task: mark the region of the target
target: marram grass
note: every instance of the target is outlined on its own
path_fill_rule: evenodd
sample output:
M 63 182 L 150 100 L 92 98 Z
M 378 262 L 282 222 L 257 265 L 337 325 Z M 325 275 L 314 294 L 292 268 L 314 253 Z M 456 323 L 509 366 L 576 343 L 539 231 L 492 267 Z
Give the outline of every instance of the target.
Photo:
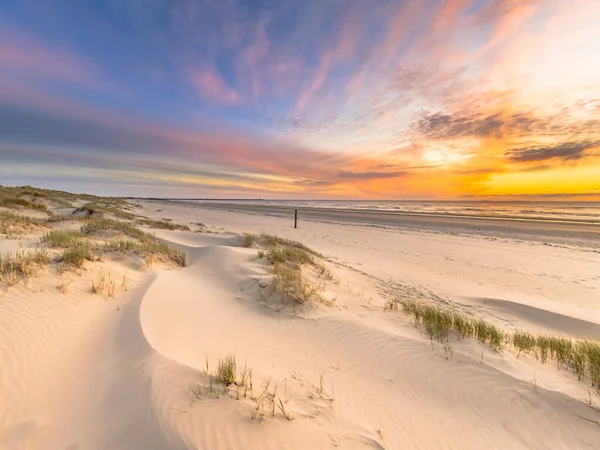
M 416 326 L 420 326 L 431 340 L 447 343 L 451 333 L 455 333 L 460 339 L 469 338 L 476 339 L 498 350 L 509 345 L 516 349 L 519 355 L 523 353 L 534 355 L 542 364 L 546 364 L 550 358 L 555 360 L 559 366 L 565 367 L 573 371 L 581 381 L 586 374 L 590 377 L 592 384 L 600 393 L 600 341 L 580 339 L 563 336 L 529 332 L 521 330 L 507 331 L 501 329 L 495 325 L 480 318 L 475 318 L 438 306 L 412 300 L 402 300 L 392 299 L 385 304 L 384 309 L 393 311 L 401 310 L 412 318 Z

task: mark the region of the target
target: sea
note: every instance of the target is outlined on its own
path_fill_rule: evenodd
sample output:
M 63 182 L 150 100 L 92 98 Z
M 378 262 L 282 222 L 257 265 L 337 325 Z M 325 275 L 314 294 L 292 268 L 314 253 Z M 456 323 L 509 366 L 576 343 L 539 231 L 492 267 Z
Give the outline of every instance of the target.
M 211 202 L 253 205 L 266 205 L 307 208 L 346 209 L 354 210 L 392 212 L 415 214 L 489 217 L 502 218 L 513 218 L 600 223 L 600 202 L 573 202 L 493 201 L 401 201 L 387 200 L 383 201 L 357 200 L 270 200 L 206 199 L 204 200 L 192 200 L 198 202 Z

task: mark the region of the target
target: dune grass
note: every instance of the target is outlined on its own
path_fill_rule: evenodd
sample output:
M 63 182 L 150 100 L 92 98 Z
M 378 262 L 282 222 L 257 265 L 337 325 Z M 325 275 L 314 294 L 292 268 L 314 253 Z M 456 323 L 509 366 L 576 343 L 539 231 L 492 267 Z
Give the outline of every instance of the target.
M 316 269 L 321 276 L 333 280 L 333 275 L 322 263 L 316 260 L 322 255 L 297 241 L 286 239 L 264 233 L 259 236 L 246 233 L 243 236 L 242 246 L 247 247 L 257 244 L 264 246 L 266 250 L 259 250 L 257 257 L 261 259 L 266 258 L 271 264 L 266 270 L 271 276 L 271 281 L 268 287 L 269 295 L 274 296 L 279 293 L 286 299 L 297 304 L 301 304 L 324 300 L 321 294 L 323 290 L 323 286 L 314 286 L 307 280 L 302 271 L 304 266 L 310 266 Z
M 100 256 L 95 252 L 87 241 L 76 241 L 73 245 L 65 249 L 60 256 L 58 261 L 64 265 L 70 267 L 81 268 L 86 260 L 89 261 L 96 261 Z
M 272 275 L 272 279 L 269 285 L 269 293 L 274 296 L 278 291 L 287 299 L 294 303 L 301 304 L 309 303 L 315 301 L 323 301 L 321 294 L 323 289 L 319 286 L 315 286 L 308 282 L 303 275 L 299 267 L 289 267 L 282 264 L 275 264 L 267 269 L 268 273 Z
M 115 232 L 122 233 L 130 237 L 143 241 L 150 241 L 155 239 L 152 236 L 137 228 L 133 225 L 131 223 L 120 221 L 104 218 L 95 218 L 86 222 L 81 228 L 81 232 L 86 235 L 94 234 L 100 232 Z
M 301 242 L 289 239 L 281 238 L 275 235 L 270 235 L 265 233 L 261 233 L 259 237 L 260 241 L 268 248 L 273 247 L 278 247 L 280 246 L 296 248 L 317 257 L 323 257 L 322 254 L 308 247 Z
M 10 237 L 11 236 L 38 230 L 46 227 L 45 223 L 38 219 L 28 217 L 10 212 L 0 211 L 0 234 Z
M 517 357 L 522 353 L 531 354 L 544 365 L 550 359 L 556 360 L 559 367 L 564 367 L 574 372 L 580 380 L 588 373 L 593 386 L 600 392 L 600 341 L 594 340 L 579 339 L 563 336 L 529 332 L 521 330 L 507 331 L 501 329 L 495 325 L 480 318 L 474 318 L 436 305 L 432 305 L 417 301 L 392 299 L 385 304 L 384 309 L 393 311 L 400 310 L 412 317 L 415 324 L 423 329 L 425 333 L 431 340 L 447 343 L 451 333 L 455 333 L 460 339 L 473 338 L 489 345 L 498 351 L 508 345 L 518 351 Z
M 82 232 L 71 230 L 53 230 L 48 232 L 40 238 L 41 242 L 48 244 L 52 248 L 66 248 L 74 246 L 83 236 Z
M 236 360 L 235 355 L 229 354 L 223 359 L 219 359 L 218 364 L 217 371 L 215 375 L 216 380 L 226 386 L 230 385 L 235 384 L 236 380 Z
M 164 219 L 159 221 L 150 219 L 138 219 L 137 222 L 139 224 L 148 226 L 152 228 L 158 229 L 175 230 L 190 231 L 190 227 L 183 225 L 179 225 L 172 222 L 170 218 L 169 220 Z
M 256 236 L 250 233 L 244 233 L 243 236 L 242 246 L 246 248 L 248 248 L 252 246 L 256 241 Z
M 125 203 L 116 199 L 106 200 L 98 199 L 87 203 L 73 211 L 73 214 L 84 213 L 91 216 L 96 215 L 101 215 L 105 213 L 111 214 L 120 219 L 129 220 L 133 220 L 137 217 L 130 213 L 123 211 L 122 208 Z
M 181 267 L 186 267 L 186 256 L 184 252 L 174 249 L 163 243 L 154 241 L 146 241 L 138 242 L 127 240 L 107 242 L 102 249 L 107 252 L 114 252 L 122 255 L 128 253 L 134 253 L 142 257 L 150 267 L 156 261 L 170 261 Z
M 36 269 L 46 266 L 49 261 L 48 251 L 45 249 L 38 249 L 30 252 L 20 251 L 13 253 L 0 254 L 0 281 L 7 286 L 12 286 L 21 281 L 27 283 L 30 277 L 35 273 Z
M 25 199 L 17 197 L 7 197 L 5 198 L 0 198 L 0 205 L 5 207 L 12 208 L 19 206 L 29 209 L 35 210 L 47 213 L 51 213 L 50 212 L 45 204 L 35 203 Z

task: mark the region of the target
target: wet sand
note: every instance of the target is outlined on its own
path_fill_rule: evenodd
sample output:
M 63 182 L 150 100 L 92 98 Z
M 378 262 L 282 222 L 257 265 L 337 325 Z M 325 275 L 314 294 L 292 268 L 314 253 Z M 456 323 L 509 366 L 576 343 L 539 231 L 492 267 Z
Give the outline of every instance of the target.
M 600 224 L 569 221 L 539 220 L 516 218 L 502 218 L 404 213 L 318 208 L 294 207 L 271 205 L 257 205 L 233 203 L 205 202 L 201 203 L 178 201 L 174 203 L 190 207 L 241 212 L 252 214 L 279 217 L 289 217 L 291 227 L 294 220 L 294 209 L 298 210 L 298 226 L 305 220 L 387 228 L 394 228 L 452 234 L 480 236 L 494 238 L 512 239 L 545 243 L 551 245 L 568 245 L 593 250 L 600 250 Z

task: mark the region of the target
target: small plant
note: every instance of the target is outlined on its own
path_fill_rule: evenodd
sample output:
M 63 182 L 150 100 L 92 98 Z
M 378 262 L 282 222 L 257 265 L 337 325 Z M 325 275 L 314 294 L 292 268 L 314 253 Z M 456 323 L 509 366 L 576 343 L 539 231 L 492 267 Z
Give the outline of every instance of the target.
M 102 293 L 104 290 L 106 286 L 107 282 L 106 275 L 101 271 L 96 282 L 93 281 L 91 289 L 92 293 L 97 294 Z
M 218 361 L 218 365 L 217 372 L 215 376 L 216 380 L 226 386 L 230 385 L 235 384 L 236 380 L 236 359 L 233 354 L 229 354 L 223 359 Z
M 72 280 L 63 280 L 59 286 L 59 291 L 64 294 L 67 293 L 68 289 L 68 288 L 72 282 Z
M 266 255 L 266 254 L 263 250 L 259 250 L 257 254 L 257 259 L 264 259 Z
M 129 281 L 128 274 L 126 271 L 122 276 L 121 284 L 121 288 L 125 291 L 127 291 L 129 290 L 128 283 Z
M 246 248 L 248 248 L 252 246 L 255 242 L 256 241 L 256 237 L 252 234 L 248 233 L 244 233 L 243 236 L 242 246 Z
M 139 224 L 148 226 L 152 228 L 158 229 L 175 230 L 190 231 L 189 227 L 184 225 L 180 225 L 172 223 L 172 219 L 166 219 L 164 218 L 160 221 L 148 219 L 137 219 Z
M 78 268 L 82 267 L 85 260 L 93 261 L 97 258 L 92 251 L 90 246 L 87 241 L 79 241 L 69 248 L 64 250 L 61 255 L 59 261 L 63 263 L 66 267 L 67 266 Z

